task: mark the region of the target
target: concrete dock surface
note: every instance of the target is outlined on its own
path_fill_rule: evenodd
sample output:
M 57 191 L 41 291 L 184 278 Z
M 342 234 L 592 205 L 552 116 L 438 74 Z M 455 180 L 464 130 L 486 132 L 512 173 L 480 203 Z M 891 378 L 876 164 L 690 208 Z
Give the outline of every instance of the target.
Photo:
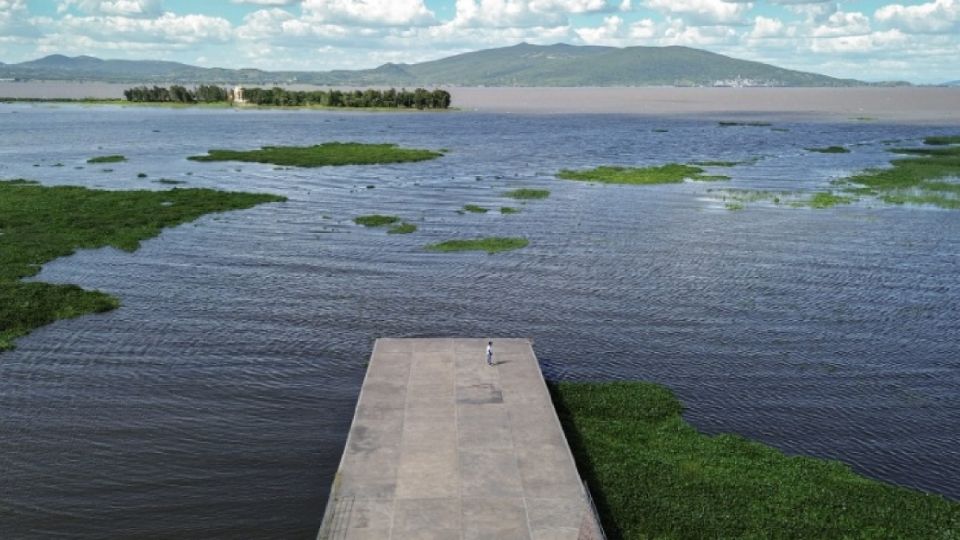
M 494 339 L 494 367 L 489 367 L 485 359 L 486 339 L 383 339 L 375 344 L 345 448 L 318 538 L 395 540 L 410 539 L 486 539 L 577 540 L 600 539 L 602 534 L 582 483 L 529 341 L 524 339 Z

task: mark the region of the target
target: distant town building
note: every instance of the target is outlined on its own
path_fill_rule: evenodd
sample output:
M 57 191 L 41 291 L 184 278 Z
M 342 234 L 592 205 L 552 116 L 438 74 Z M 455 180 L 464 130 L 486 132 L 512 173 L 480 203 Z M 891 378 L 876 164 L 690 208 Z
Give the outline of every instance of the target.
M 243 104 L 247 102 L 244 96 L 244 92 L 243 87 L 239 86 L 235 86 L 232 93 L 233 98 L 233 102 L 237 104 Z

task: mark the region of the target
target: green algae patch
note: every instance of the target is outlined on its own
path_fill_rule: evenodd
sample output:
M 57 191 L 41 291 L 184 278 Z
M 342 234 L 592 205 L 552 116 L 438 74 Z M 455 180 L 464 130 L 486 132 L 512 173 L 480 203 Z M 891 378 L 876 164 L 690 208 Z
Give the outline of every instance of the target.
M 266 163 L 283 166 L 310 167 L 358 165 L 415 162 L 429 160 L 441 157 L 443 153 L 429 150 L 401 148 L 394 144 L 372 144 L 331 142 L 318 145 L 302 147 L 288 146 L 266 146 L 256 150 L 241 151 L 217 149 L 209 150 L 208 155 L 192 156 L 187 159 L 201 162 L 234 161 Z
M 925 138 L 923 142 L 927 145 L 949 145 L 960 144 L 960 135 L 950 135 L 946 136 L 930 136 Z
M 850 153 L 849 149 L 842 146 L 831 145 L 833 146 L 821 147 L 814 147 L 806 148 L 807 151 L 819 153 L 837 154 L 844 153 Z
M 556 176 L 563 179 L 615 184 L 649 185 L 654 184 L 681 183 L 686 179 L 706 181 L 728 179 L 728 177 L 704 174 L 704 169 L 696 166 L 672 163 L 660 166 L 638 167 L 602 166 L 587 170 L 561 170 Z
M 442 252 L 475 251 L 485 251 L 491 254 L 499 252 L 519 249 L 525 247 L 529 244 L 528 240 L 524 238 L 514 237 L 490 237 L 486 238 L 463 240 L 452 240 L 428 245 L 426 247 L 427 251 Z
M 756 121 L 719 121 L 718 124 L 719 127 L 768 127 L 772 125 L 772 124 L 768 122 Z
M 414 232 L 417 230 L 417 226 L 414 224 L 404 222 L 404 223 L 399 224 L 392 227 L 388 230 L 388 234 L 409 234 Z
M 842 462 L 789 455 L 771 447 L 731 434 L 709 436 L 699 433 L 681 417 L 683 407 L 668 388 L 646 382 L 568 383 L 550 384 L 553 401 L 580 471 L 589 486 L 608 537 L 625 539 L 672 538 L 956 538 L 960 533 L 960 504 L 941 497 L 887 484 L 858 475 Z
M 361 225 L 367 227 L 378 227 L 395 224 L 399 222 L 400 218 L 396 216 L 383 215 L 379 214 L 372 214 L 355 217 L 353 221 L 358 225 Z
M 126 157 L 122 155 L 108 155 L 104 156 L 93 157 L 87 160 L 87 164 L 91 164 L 114 163 L 123 162 L 128 161 Z
M 746 163 L 746 161 L 735 161 L 713 160 L 708 160 L 706 161 L 695 161 L 690 164 L 692 165 L 702 167 L 706 167 L 710 166 L 715 167 L 732 167 Z
M 503 195 L 510 198 L 521 200 L 535 200 L 548 198 L 550 194 L 550 190 L 542 189 L 521 188 L 505 192 Z
M 515 214 L 520 212 L 520 210 L 516 208 L 512 207 L 501 207 L 500 209 L 500 213 L 503 214 Z
M 477 213 L 487 213 L 489 210 L 486 208 L 471 204 L 468 204 L 463 207 L 464 212 Z
M 110 246 L 127 251 L 136 251 L 141 241 L 156 236 L 165 228 L 192 221 L 205 214 L 249 208 L 258 204 L 286 200 L 273 195 L 216 191 L 207 189 L 175 189 L 168 191 L 104 191 L 72 186 L 42 186 L 28 180 L 0 181 L 0 350 L 12 349 L 15 339 L 54 321 L 110 310 L 119 306 L 119 300 L 102 292 L 85 290 L 73 285 L 20 281 L 37 274 L 44 263 L 72 254 L 79 249 L 92 249 Z

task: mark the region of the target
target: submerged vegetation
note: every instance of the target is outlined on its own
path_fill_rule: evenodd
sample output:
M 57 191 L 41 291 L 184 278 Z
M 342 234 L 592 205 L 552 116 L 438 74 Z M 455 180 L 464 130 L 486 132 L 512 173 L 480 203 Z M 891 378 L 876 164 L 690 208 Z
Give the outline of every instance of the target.
M 490 237 L 485 238 L 466 240 L 452 240 L 429 245 L 425 247 L 428 251 L 445 252 L 468 251 L 485 251 L 491 254 L 503 251 L 519 249 L 527 246 L 529 242 L 526 238 L 510 237 Z
M 820 209 L 827 208 L 843 204 L 848 204 L 857 200 L 855 197 L 840 195 L 830 192 L 817 192 L 811 196 L 808 200 L 793 203 L 794 206 L 809 206 L 813 208 Z
M 842 183 L 847 184 L 863 193 L 876 195 L 885 202 L 893 204 L 917 204 L 932 205 L 950 209 L 960 208 L 960 183 L 944 181 L 949 178 L 960 179 L 960 145 L 947 145 L 954 137 L 933 137 L 935 148 L 907 148 L 891 149 L 895 153 L 917 156 L 892 160 L 890 168 L 880 169 L 870 169 L 845 179 Z
M 696 161 L 691 163 L 691 165 L 703 167 L 711 166 L 716 167 L 732 167 L 743 164 L 748 163 L 748 161 L 734 161 L 712 160 L 708 160 L 706 161 Z
M 768 127 L 772 125 L 772 124 L 768 122 L 758 121 L 719 121 L 718 124 L 719 127 Z
M 949 145 L 960 144 L 960 135 L 950 135 L 946 136 L 930 136 L 925 138 L 923 142 L 927 145 Z
M 414 232 L 417 230 L 417 226 L 410 223 L 406 222 L 399 224 L 392 227 L 388 230 L 388 234 L 409 234 Z
M 399 217 L 395 216 L 376 214 L 357 216 L 353 221 L 357 224 L 367 227 L 382 227 L 392 225 L 387 232 L 390 234 L 407 234 L 417 231 L 417 226 L 413 224 L 401 221 Z
M 357 224 L 368 227 L 378 227 L 395 224 L 399 222 L 400 218 L 396 216 L 383 215 L 379 214 L 371 214 L 356 217 L 353 221 Z
M 512 190 L 502 194 L 506 197 L 521 200 L 534 200 L 547 198 L 550 194 L 550 190 L 542 189 L 521 188 L 519 189 Z
M 71 186 L 46 187 L 26 180 L 0 181 L 0 350 L 12 348 L 14 339 L 53 321 L 117 308 L 118 300 L 102 292 L 84 290 L 74 285 L 20 281 L 38 273 L 44 263 L 71 254 L 78 249 L 90 249 L 108 246 L 127 251 L 135 251 L 142 240 L 157 236 L 162 229 L 190 221 L 208 213 L 248 208 L 261 203 L 285 200 L 273 195 L 215 191 L 207 189 L 174 189 L 170 191 L 103 191 Z
M 441 152 L 426 150 L 401 148 L 394 144 L 371 144 L 330 142 L 319 145 L 300 147 L 267 146 L 257 150 L 242 151 L 217 149 L 210 150 L 207 155 L 189 157 L 188 159 L 201 162 L 230 161 L 255 162 L 286 166 L 310 167 L 394 163 L 413 162 L 433 159 L 443 156 Z
M 802 192 L 730 189 L 722 190 L 709 190 L 710 193 L 715 194 L 728 210 L 743 210 L 747 204 L 766 202 L 779 206 L 785 205 L 791 208 L 810 208 L 821 209 L 843 204 L 848 204 L 858 200 L 856 196 L 846 195 L 841 195 L 831 192 Z
M 681 417 L 682 405 L 667 388 L 644 382 L 561 383 L 550 386 L 555 404 L 581 473 L 592 490 L 602 522 L 610 538 L 638 539 L 655 538 L 955 538 L 960 532 L 960 505 L 945 498 L 879 482 L 860 476 L 840 462 L 785 455 L 777 449 L 733 435 L 706 436 L 699 433 Z
M 829 153 L 833 154 L 844 153 L 850 153 L 849 149 L 842 146 L 831 145 L 833 146 L 821 147 L 814 147 L 806 148 L 807 151 L 821 153 Z
M 514 214 L 519 212 L 519 209 L 512 207 L 501 207 L 500 209 L 500 213 L 503 214 Z
M 687 179 L 705 181 L 730 179 L 726 176 L 712 175 L 704 175 L 704 169 L 696 166 L 672 163 L 660 166 L 638 167 L 603 166 L 588 170 L 561 170 L 556 176 L 565 179 L 615 184 L 632 184 L 641 185 L 675 183 L 680 183 Z
M 960 209 L 960 135 L 926 137 L 924 141 L 929 146 L 914 148 L 890 148 L 891 152 L 912 157 L 891 160 L 891 167 L 867 169 L 855 175 L 832 182 L 840 192 L 824 191 L 811 194 L 763 191 L 726 190 L 718 193 L 728 209 L 742 209 L 745 203 L 767 201 L 779 204 L 784 203 L 791 207 L 807 207 L 819 209 L 854 203 L 862 198 L 898 205 L 902 204 L 935 206 L 946 209 Z M 831 153 L 846 153 L 848 149 L 836 145 L 824 148 L 807 150 Z
M 126 157 L 122 155 L 107 155 L 105 156 L 100 156 L 91 158 L 86 161 L 90 164 L 113 163 L 122 162 L 127 161 Z
M 489 209 L 472 204 L 468 204 L 463 207 L 463 211 L 474 213 L 487 213 Z

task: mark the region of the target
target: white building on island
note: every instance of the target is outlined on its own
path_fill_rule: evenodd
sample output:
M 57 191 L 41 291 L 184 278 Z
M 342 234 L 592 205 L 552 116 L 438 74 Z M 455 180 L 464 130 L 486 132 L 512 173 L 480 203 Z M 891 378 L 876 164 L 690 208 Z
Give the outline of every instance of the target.
M 243 104 L 247 103 L 247 102 L 244 96 L 243 87 L 239 86 L 235 86 L 233 90 L 233 104 Z

